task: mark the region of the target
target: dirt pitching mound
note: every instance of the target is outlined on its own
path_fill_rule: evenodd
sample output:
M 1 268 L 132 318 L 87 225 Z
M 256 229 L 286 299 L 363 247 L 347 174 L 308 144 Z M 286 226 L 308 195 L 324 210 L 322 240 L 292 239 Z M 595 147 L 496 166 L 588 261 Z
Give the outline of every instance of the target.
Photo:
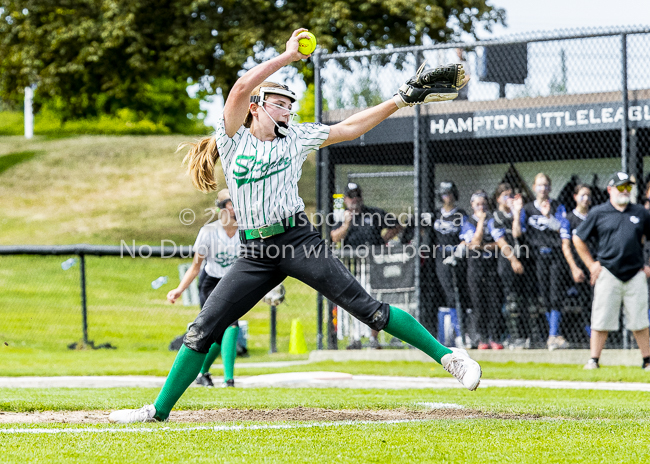
M 522 420 L 538 419 L 538 416 L 506 414 L 492 414 L 469 409 L 436 409 L 414 410 L 401 409 L 387 410 L 338 410 L 297 407 L 299 408 L 264 410 L 260 409 L 230 409 L 173 411 L 169 418 L 169 422 L 195 423 L 218 422 L 245 422 L 249 421 L 266 422 L 289 421 L 317 421 L 321 422 L 352 421 L 422 420 L 445 419 L 499 419 Z M 49 411 L 22 413 L 0 412 L 0 423 L 54 423 L 89 424 L 108 423 L 109 411 Z

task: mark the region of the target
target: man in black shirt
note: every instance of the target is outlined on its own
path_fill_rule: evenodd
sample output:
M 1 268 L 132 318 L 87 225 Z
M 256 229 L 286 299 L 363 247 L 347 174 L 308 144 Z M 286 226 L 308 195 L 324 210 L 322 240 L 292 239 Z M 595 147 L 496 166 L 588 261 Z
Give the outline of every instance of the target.
M 343 222 L 339 222 L 332 227 L 331 238 L 334 243 L 343 242 L 344 245 L 356 248 L 363 246 L 382 246 L 399 233 L 400 228 L 396 217 L 379 208 L 369 207 L 364 204 L 360 186 L 355 183 L 348 183 L 344 192 L 344 202 L 346 207 Z
M 585 366 L 586 370 L 599 368 L 598 362 L 609 331 L 619 329 L 619 310 L 623 302 L 626 328 L 633 332 L 643 358 L 643 368 L 650 371 L 650 351 L 647 280 L 650 276 L 650 266 L 644 262 L 642 237 L 650 238 L 650 214 L 642 205 L 630 204 L 630 195 L 634 182 L 625 172 L 617 172 L 609 179 L 607 190 L 611 200 L 593 208 L 585 220 L 577 229 L 573 239 L 576 250 L 589 270 L 591 283 L 594 287 L 590 341 L 591 358 Z M 586 243 L 593 235 L 598 241 L 597 253 L 598 261 L 594 260 Z
M 345 214 L 343 222 L 339 222 L 333 226 L 330 234 L 332 242 L 337 243 L 342 242 L 343 246 L 354 248 L 383 246 L 401 231 L 396 217 L 379 208 L 369 207 L 364 204 L 361 187 L 357 184 L 352 182 L 347 184 L 344 191 Z M 378 331 L 371 330 L 370 347 L 376 349 L 380 347 L 377 339 Z M 357 349 L 361 348 L 360 340 L 353 340 L 350 344 L 349 349 Z

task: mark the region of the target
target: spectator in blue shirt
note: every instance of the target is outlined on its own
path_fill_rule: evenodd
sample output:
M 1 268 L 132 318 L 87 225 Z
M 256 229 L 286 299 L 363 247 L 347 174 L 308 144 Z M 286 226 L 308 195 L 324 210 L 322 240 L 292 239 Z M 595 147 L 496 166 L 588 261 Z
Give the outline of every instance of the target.
M 535 264 L 538 288 L 539 313 L 544 312 L 549 325 L 548 338 L 546 344 L 549 350 L 568 348 L 568 344 L 560 332 L 561 310 L 566 292 L 566 281 L 567 265 L 562 252 L 562 241 L 571 241 L 570 226 L 566 218 L 566 208 L 556 200 L 550 198 L 551 186 L 551 180 L 546 174 L 540 173 L 535 176 L 533 187 L 536 196 L 535 200 L 526 204 L 520 214 L 521 229 L 518 233 L 524 235 L 530 252 L 530 256 Z M 532 329 L 539 332 L 541 323 L 537 320 L 532 322 Z
M 572 273 L 568 277 L 568 292 L 569 302 L 573 307 L 572 315 L 573 319 L 567 326 L 575 328 L 571 333 L 573 340 L 579 343 L 584 342 L 589 332 L 589 319 L 592 297 L 592 290 L 587 277 L 589 275 L 588 270 L 578 255 L 572 242 L 563 241 L 563 252 Z M 567 216 L 570 226 L 571 236 L 575 235 L 579 226 L 586 220 L 592 200 L 592 192 L 590 186 L 583 184 L 577 184 L 574 189 L 574 198 L 576 206 Z M 593 239 L 589 240 L 588 246 L 592 256 L 597 257 L 597 241 Z
M 499 350 L 504 348 L 501 342 L 504 325 L 499 303 L 499 288 L 496 284 L 497 278 L 497 245 L 491 234 L 494 222 L 489 210 L 487 192 L 478 189 L 471 197 L 471 204 L 473 212 L 461 229 L 461 239 L 468 245 L 469 251 L 467 282 L 473 310 L 469 317 L 468 329 L 473 344 L 477 344 L 478 349 L 490 349 Z
M 519 216 L 523 203 L 520 195 L 514 195 L 510 183 L 502 183 L 497 188 L 495 196 L 498 207 L 488 225 L 491 234 L 499 249 L 499 254 L 497 267 L 499 278 L 499 284 L 504 302 L 504 313 L 512 347 L 521 349 L 529 346 L 527 340 L 529 333 L 528 305 L 530 292 L 530 281 L 524 273 L 526 267 L 530 267 L 527 262 L 525 266 L 521 260 L 525 258 L 521 256 L 521 242 L 513 237 L 513 230 L 520 226 Z

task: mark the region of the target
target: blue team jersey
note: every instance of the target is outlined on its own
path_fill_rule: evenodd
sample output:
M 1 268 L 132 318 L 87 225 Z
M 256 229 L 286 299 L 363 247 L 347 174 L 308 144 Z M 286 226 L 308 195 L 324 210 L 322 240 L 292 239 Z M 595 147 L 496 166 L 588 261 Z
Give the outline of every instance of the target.
M 561 248 L 562 240 L 571 240 L 571 227 L 567 219 L 566 208 L 556 200 L 551 200 L 550 218 L 545 217 L 538 208 L 539 203 L 535 200 L 534 202 L 527 203 L 521 211 L 520 219 L 522 232 L 526 235 L 526 239 L 527 243 L 536 248 Z
M 468 244 L 472 241 L 477 230 L 478 218 L 474 215 L 472 215 L 463 226 L 460 233 L 460 239 L 464 241 Z M 494 242 L 495 240 L 493 236 L 494 228 L 494 220 L 489 214 L 484 223 L 483 237 L 481 247 Z M 490 252 L 486 252 L 483 256 L 490 257 L 494 254 Z
M 462 230 L 468 222 L 467 215 L 462 209 L 454 208 L 453 210 L 448 212 L 442 209 L 436 212 L 434 224 L 433 225 L 437 244 L 443 247 L 456 247 L 462 240 Z

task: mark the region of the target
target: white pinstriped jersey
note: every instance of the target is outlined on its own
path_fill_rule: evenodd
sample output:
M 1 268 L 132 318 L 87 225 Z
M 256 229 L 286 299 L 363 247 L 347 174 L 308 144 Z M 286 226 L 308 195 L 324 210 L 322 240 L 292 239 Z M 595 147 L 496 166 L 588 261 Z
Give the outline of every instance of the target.
M 304 210 L 304 203 L 298 194 L 298 182 L 302 173 L 302 166 L 309 152 L 319 148 L 329 135 L 330 127 L 325 125 L 309 123 L 290 125 L 287 137 L 264 142 L 251 135 L 249 129 L 242 127 L 231 138 L 226 135 L 223 116 L 218 120 L 215 137 L 222 165 L 240 229 L 251 229 L 273 224 Z
M 205 258 L 205 270 L 208 275 L 214 278 L 222 278 L 237 258 L 240 244 L 239 234 L 235 233 L 234 237 L 229 237 L 220 221 L 219 220 L 203 226 L 200 230 L 193 248 L 194 252 Z

